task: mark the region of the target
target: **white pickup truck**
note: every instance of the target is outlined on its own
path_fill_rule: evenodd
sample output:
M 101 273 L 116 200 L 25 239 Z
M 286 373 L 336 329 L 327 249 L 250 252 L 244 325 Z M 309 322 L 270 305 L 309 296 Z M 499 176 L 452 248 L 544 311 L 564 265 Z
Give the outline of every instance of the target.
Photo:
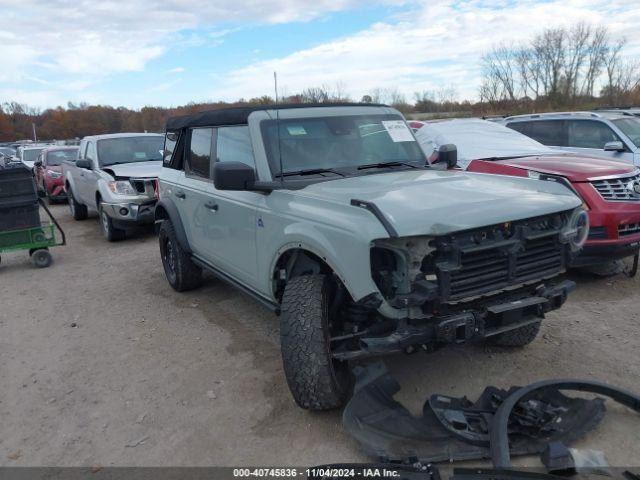
M 89 208 L 96 210 L 99 214 L 101 228 L 105 237 L 109 242 L 124 239 L 126 229 L 136 225 L 154 223 L 154 213 L 158 190 L 157 178 L 162 168 L 162 152 L 164 139 L 162 135 L 142 133 L 121 133 L 104 135 L 88 136 L 81 141 L 79 155 L 76 161 L 63 161 L 64 183 L 69 201 L 70 210 L 75 220 L 82 220 L 87 218 Z

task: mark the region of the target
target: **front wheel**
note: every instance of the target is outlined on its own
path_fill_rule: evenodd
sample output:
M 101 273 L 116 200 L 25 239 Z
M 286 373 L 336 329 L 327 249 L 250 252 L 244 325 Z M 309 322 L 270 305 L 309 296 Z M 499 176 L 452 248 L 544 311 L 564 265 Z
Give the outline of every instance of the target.
M 334 325 L 330 316 L 330 306 L 335 288 L 328 277 L 324 275 L 305 275 L 292 278 L 286 285 L 281 304 L 280 326 L 281 344 L 284 372 L 291 392 L 297 404 L 304 409 L 317 410 L 326 410 L 340 407 L 345 403 L 351 391 L 352 377 L 348 364 L 331 358 L 330 339 Z
M 123 240 L 125 237 L 125 231 L 117 228 L 113 224 L 113 220 L 108 215 L 102 205 L 103 204 L 99 204 L 98 207 L 99 215 L 99 219 L 102 231 L 104 236 L 107 241 L 112 242 Z
M 45 249 L 41 249 L 34 251 L 31 257 L 31 260 L 34 266 L 38 268 L 46 268 L 50 266 L 53 260 L 51 255 L 49 251 Z
M 68 192 L 68 202 L 71 214 L 73 218 L 77 221 L 86 219 L 88 216 L 88 211 L 86 206 L 81 204 L 76 200 L 72 190 L 69 187 Z

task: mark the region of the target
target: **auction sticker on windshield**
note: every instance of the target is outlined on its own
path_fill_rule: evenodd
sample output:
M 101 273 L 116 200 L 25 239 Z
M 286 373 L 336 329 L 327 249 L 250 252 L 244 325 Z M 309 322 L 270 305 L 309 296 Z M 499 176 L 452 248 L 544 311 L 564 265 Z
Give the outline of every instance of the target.
M 387 121 L 382 121 L 382 124 L 389 134 L 393 142 L 400 142 L 415 141 L 414 137 L 404 121 L 400 120 L 391 120 Z

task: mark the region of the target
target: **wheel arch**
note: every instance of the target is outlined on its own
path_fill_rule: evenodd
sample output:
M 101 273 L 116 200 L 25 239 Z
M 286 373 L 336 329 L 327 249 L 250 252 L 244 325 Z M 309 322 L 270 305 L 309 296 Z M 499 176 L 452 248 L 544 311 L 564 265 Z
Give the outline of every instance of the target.
M 272 292 L 277 301 L 281 301 L 284 288 L 288 280 L 295 277 L 308 274 L 329 274 L 334 275 L 338 280 L 347 290 L 353 298 L 353 294 L 349 289 L 346 280 L 339 269 L 337 268 L 332 260 L 318 248 L 306 242 L 289 242 L 278 250 L 273 261 L 270 269 L 271 287 Z
M 173 202 L 169 200 L 160 200 L 156 205 L 154 214 L 156 223 L 160 223 L 166 220 L 171 221 L 175 231 L 176 236 L 181 248 L 188 254 L 192 254 L 183 224 L 177 208 Z

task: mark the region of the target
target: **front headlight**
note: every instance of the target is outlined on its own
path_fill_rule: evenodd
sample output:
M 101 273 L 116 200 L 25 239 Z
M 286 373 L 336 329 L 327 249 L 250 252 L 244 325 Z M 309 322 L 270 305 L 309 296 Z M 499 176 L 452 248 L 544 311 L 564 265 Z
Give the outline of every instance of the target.
M 129 181 L 108 181 L 108 187 L 111 192 L 120 195 L 125 195 L 132 196 L 138 194 Z
M 572 213 L 561 233 L 561 237 L 564 242 L 570 243 L 571 249 L 575 252 L 580 250 L 586 242 L 589 231 L 589 218 L 587 212 L 581 208 L 577 208 Z
M 51 170 L 47 170 L 47 175 L 52 178 L 58 178 L 62 177 L 62 173 L 60 172 L 55 171 Z

